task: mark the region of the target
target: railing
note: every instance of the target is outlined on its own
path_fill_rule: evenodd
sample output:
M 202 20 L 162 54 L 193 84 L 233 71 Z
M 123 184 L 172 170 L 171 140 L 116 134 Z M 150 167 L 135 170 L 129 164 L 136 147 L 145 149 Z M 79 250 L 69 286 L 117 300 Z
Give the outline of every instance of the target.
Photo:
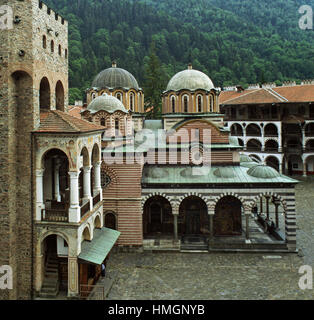
M 53 222 L 68 222 L 69 218 L 68 217 L 68 212 L 64 210 L 42 209 L 42 221 Z
M 93 200 L 93 206 L 94 206 L 100 202 L 101 200 L 100 193 L 94 197 Z
M 89 211 L 90 211 L 90 203 L 89 201 L 85 203 L 81 208 L 81 218 L 83 218 L 85 214 Z
M 96 285 L 80 285 L 80 299 L 83 300 L 105 300 L 105 290 L 104 286 Z

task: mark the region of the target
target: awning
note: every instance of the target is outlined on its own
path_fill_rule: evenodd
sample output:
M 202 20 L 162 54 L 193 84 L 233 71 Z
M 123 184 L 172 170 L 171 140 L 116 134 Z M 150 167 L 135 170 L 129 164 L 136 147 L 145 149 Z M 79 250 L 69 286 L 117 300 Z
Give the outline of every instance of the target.
M 109 253 L 119 237 L 121 233 L 118 231 L 107 228 L 100 229 L 94 229 L 94 236 L 92 241 L 84 241 L 82 244 L 81 252 L 78 258 L 85 261 L 95 264 L 99 265 L 102 263 Z

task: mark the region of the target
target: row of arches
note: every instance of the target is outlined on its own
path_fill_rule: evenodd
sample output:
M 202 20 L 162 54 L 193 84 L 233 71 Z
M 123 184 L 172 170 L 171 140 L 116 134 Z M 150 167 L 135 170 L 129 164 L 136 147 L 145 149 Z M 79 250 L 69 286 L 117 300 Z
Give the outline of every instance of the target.
M 47 77 L 43 77 L 40 83 L 39 92 L 39 101 L 40 111 L 49 110 L 51 109 L 51 87 L 49 81 Z M 63 85 L 61 81 L 60 80 L 56 82 L 55 91 L 55 96 L 56 110 L 64 111 L 65 109 L 65 93 Z
M 143 208 L 143 231 L 144 237 L 149 238 L 153 236 L 166 235 L 172 235 L 177 222 L 177 227 L 178 236 L 193 235 L 197 235 L 210 236 L 212 232 L 214 237 L 227 236 L 241 236 L 243 233 L 243 221 L 245 210 L 243 204 L 237 197 L 230 195 L 226 195 L 217 201 L 215 205 L 213 219 L 211 220 L 208 211 L 208 207 L 204 200 L 196 196 L 190 196 L 184 199 L 180 204 L 178 217 L 174 220 L 173 209 L 169 200 L 162 196 L 153 196 L 146 201 Z M 282 211 L 284 208 L 282 204 Z
M 278 129 L 276 125 L 271 123 L 265 125 L 264 128 L 256 124 L 252 123 L 246 126 L 243 126 L 237 123 L 233 123 L 230 128 L 232 137 L 233 136 L 244 136 L 244 134 L 247 136 L 253 136 L 262 137 L 263 134 L 266 137 L 278 137 Z
M 196 95 L 195 100 L 195 109 L 197 110 L 191 110 L 190 107 L 190 96 L 187 94 L 181 96 L 181 112 L 186 113 L 191 112 L 195 112 L 195 111 L 199 113 L 206 112 L 204 99 L 207 97 L 202 94 L 200 94 Z M 180 112 L 179 101 L 180 97 L 171 94 L 170 98 L 171 112 L 173 113 Z M 213 98 L 214 97 L 210 96 L 210 100 L 209 104 L 210 104 L 209 112 L 213 112 Z

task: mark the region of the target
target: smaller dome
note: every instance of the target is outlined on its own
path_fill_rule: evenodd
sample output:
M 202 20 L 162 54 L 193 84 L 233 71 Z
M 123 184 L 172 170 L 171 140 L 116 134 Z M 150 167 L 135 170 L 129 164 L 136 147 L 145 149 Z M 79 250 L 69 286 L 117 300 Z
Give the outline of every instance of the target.
M 254 167 L 250 168 L 247 172 L 247 174 L 253 177 L 267 179 L 275 178 L 280 176 L 280 175 L 274 168 L 264 165 L 257 165 Z
M 255 163 L 257 162 L 251 161 L 253 162 L 241 162 L 240 165 L 241 167 L 250 168 L 254 167 L 259 164 Z
M 117 111 L 120 111 L 124 113 L 128 113 L 124 106 L 120 100 L 112 96 L 105 94 L 104 95 L 97 97 L 88 105 L 87 110 L 91 112 L 92 113 L 96 113 L 99 111 L 105 111 L 112 114 L 113 113 Z
M 149 176 L 156 179 L 159 178 L 164 178 L 168 176 L 169 174 L 167 170 L 162 168 L 156 167 L 154 168 L 149 172 Z
M 222 168 L 218 168 L 213 172 L 215 176 L 216 176 L 220 178 L 234 178 L 235 176 L 234 172 L 232 168 L 220 167 Z

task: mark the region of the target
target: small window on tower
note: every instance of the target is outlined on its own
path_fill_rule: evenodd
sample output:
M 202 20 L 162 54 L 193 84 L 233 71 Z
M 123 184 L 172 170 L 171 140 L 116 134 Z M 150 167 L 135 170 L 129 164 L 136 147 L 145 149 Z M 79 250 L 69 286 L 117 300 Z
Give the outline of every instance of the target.
M 45 34 L 43 37 L 43 48 L 46 49 L 47 47 L 47 42 Z
M 51 44 L 51 53 L 54 53 L 54 43 L 52 39 Z
M 119 121 L 117 118 L 115 121 L 115 129 L 118 130 L 119 130 Z
M 106 124 L 105 118 L 102 118 L 100 121 L 101 126 L 105 126 Z
M 62 52 L 61 45 L 60 46 L 59 44 L 58 49 L 59 56 L 61 56 Z
M 202 97 L 200 96 L 198 96 L 198 112 L 200 112 L 201 114 L 202 110 Z
M 184 112 L 187 113 L 188 111 L 188 98 L 186 95 L 184 98 Z
M 172 103 L 172 113 L 175 113 L 176 112 L 175 107 L 175 97 L 172 97 L 171 101 Z

